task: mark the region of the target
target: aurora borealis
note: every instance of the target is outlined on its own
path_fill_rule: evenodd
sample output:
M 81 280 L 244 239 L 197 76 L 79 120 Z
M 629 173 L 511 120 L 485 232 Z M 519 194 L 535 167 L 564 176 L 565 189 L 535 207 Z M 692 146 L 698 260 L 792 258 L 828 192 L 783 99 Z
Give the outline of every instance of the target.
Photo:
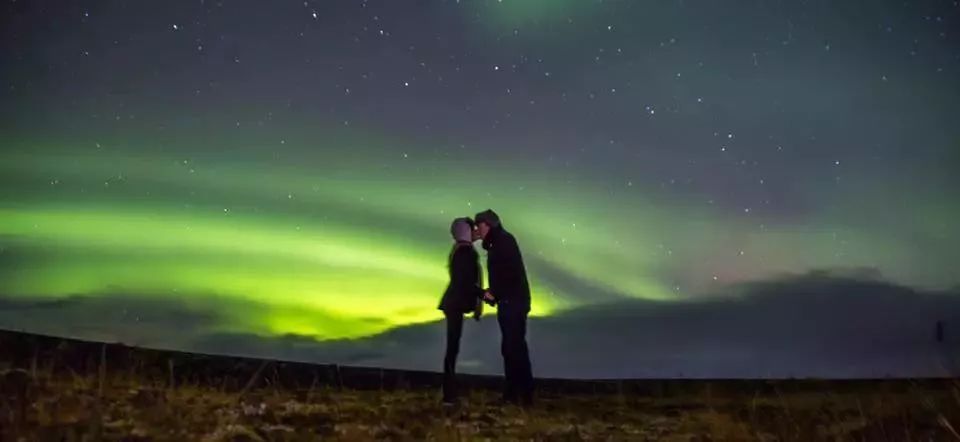
M 295 335 L 324 340 L 357 339 L 442 318 L 435 305 L 445 284 L 449 220 L 493 207 L 521 243 L 533 287 L 533 314 L 541 319 L 633 299 L 661 303 L 722 302 L 756 282 L 821 270 L 874 277 L 921 291 L 957 288 L 960 148 L 960 38 L 960 9 L 955 2 L 677 2 L 503 0 L 286 2 L 214 1 L 48 3 L 19 0 L 1 6 L 0 84 L 0 296 L 15 303 L 104 298 L 170 302 L 215 317 L 190 333 L 244 333 L 264 337 Z M 134 342 L 149 313 L 132 304 L 121 313 L 93 310 L 90 317 L 117 315 L 96 336 Z M 31 328 L 28 317 L 0 314 L 0 327 Z

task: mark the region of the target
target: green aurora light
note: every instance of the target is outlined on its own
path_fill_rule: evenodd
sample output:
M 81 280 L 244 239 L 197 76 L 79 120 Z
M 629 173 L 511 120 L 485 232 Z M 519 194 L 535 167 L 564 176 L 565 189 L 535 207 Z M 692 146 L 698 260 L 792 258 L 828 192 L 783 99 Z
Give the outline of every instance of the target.
M 491 165 L 460 158 L 431 162 L 408 158 L 387 169 L 369 159 L 405 150 L 371 138 L 363 155 L 299 157 L 297 163 L 259 161 L 239 144 L 230 161 L 198 160 L 147 147 L 134 157 L 129 150 L 93 146 L 70 150 L 54 143 L 38 148 L 25 142 L 0 153 L 3 191 L 0 195 L 0 237 L 3 241 L 0 293 L 16 297 L 56 298 L 123 294 L 177 299 L 185 303 L 218 299 L 225 318 L 220 329 L 268 335 L 299 334 L 325 339 L 362 337 L 403 325 L 440 319 L 434 305 L 446 282 L 447 226 L 450 218 L 493 206 L 504 215 L 507 226 L 517 234 L 529 262 L 537 316 L 611 299 L 600 294 L 676 301 L 765 275 L 821 266 L 877 266 L 886 271 L 898 269 L 910 247 L 866 229 L 773 227 L 759 233 L 745 222 L 693 204 L 664 204 L 638 194 L 616 193 L 541 170 L 522 168 L 507 173 Z M 462 180 L 463 169 L 496 181 L 495 192 L 481 180 Z M 834 254 L 837 231 L 850 245 L 842 256 Z M 230 299 L 245 306 L 254 303 L 262 308 L 232 308 Z M 328 145 L 322 152 L 342 152 L 348 148 Z

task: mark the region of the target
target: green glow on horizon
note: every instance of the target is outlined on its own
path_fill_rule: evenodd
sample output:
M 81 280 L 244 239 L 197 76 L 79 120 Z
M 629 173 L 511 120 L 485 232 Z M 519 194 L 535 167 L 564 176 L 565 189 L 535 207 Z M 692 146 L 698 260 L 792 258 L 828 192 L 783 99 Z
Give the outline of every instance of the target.
M 444 253 L 447 243 L 416 250 L 393 248 L 382 238 L 343 228 L 303 229 L 297 232 L 271 228 L 269 222 L 198 216 L 170 216 L 157 211 L 122 212 L 115 209 L 92 210 L 86 207 L 27 210 L 0 210 L 3 221 L 0 233 L 64 251 L 81 250 L 84 255 L 49 256 L 36 272 L 22 271 L 8 277 L 2 287 L 8 293 L 55 297 L 70 294 L 94 294 L 115 291 L 138 293 L 165 292 L 243 298 L 283 310 L 283 314 L 266 313 L 252 324 L 260 331 L 273 334 L 302 333 L 329 338 L 362 336 L 388 327 L 436 319 L 435 303 L 446 282 Z M 377 318 L 380 326 L 334 330 L 321 323 L 310 324 L 311 312 L 342 318 Z M 537 309 L 538 315 L 551 311 L 548 298 Z

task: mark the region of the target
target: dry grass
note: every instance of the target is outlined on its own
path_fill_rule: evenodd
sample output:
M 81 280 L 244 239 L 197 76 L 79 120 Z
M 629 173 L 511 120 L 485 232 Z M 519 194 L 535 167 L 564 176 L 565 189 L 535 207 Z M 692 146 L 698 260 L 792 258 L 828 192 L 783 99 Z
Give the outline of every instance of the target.
M 755 441 L 960 441 L 960 382 L 954 380 L 811 381 L 657 381 L 619 382 L 541 381 L 537 404 L 531 409 L 497 406 L 496 384 L 479 377 L 468 378 L 461 407 L 450 410 L 440 406 L 436 375 L 413 372 L 394 373 L 385 377 L 385 371 L 330 367 L 143 349 L 0 331 L 0 441 L 156 440 L 160 441 L 413 440 L 471 441 L 476 440 Z
M 560 395 L 544 393 L 533 409 L 495 406 L 496 392 L 479 389 L 472 391 L 457 410 L 446 410 L 438 404 L 438 391 L 424 389 L 381 391 L 339 389 L 327 386 L 296 390 L 258 386 L 253 381 L 237 392 L 205 385 L 175 384 L 167 379 L 143 379 L 130 373 L 111 373 L 103 369 L 89 375 L 53 375 L 12 368 L 2 373 L 2 401 L 0 405 L 0 440 L 194 440 L 219 441 L 344 440 L 644 440 L 682 441 L 816 440 L 889 441 L 960 440 L 957 430 L 960 417 L 960 384 L 934 389 L 914 385 L 895 393 L 881 389 L 853 392 L 834 392 L 825 381 L 822 391 L 747 392 L 724 396 L 711 392 L 708 385 L 701 394 L 649 397 L 626 394 Z

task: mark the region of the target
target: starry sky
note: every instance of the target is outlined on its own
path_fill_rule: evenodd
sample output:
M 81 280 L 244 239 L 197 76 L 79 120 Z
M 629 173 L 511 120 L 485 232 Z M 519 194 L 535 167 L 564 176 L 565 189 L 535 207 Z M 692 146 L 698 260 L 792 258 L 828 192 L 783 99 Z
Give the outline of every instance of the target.
M 365 338 L 442 318 L 435 305 L 445 285 L 450 220 L 493 207 L 520 242 L 530 275 L 536 318 L 561 320 L 572 312 L 635 300 L 668 305 L 723 305 L 759 283 L 812 274 L 888 283 L 913 293 L 953 293 L 958 285 L 960 190 L 960 6 L 957 1 L 635 1 L 587 0 L 277 1 L 4 1 L 0 11 L 0 293 L 0 327 L 44 331 L 43 325 L 13 313 L 26 306 L 83 300 L 86 310 L 71 310 L 58 333 L 140 343 L 152 330 L 185 326 L 155 312 L 172 305 L 179 316 L 200 315 L 189 335 L 242 334 L 262 338 L 295 336 L 324 341 Z M 193 348 L 185 338 L 149 341 L 158 347 Z

